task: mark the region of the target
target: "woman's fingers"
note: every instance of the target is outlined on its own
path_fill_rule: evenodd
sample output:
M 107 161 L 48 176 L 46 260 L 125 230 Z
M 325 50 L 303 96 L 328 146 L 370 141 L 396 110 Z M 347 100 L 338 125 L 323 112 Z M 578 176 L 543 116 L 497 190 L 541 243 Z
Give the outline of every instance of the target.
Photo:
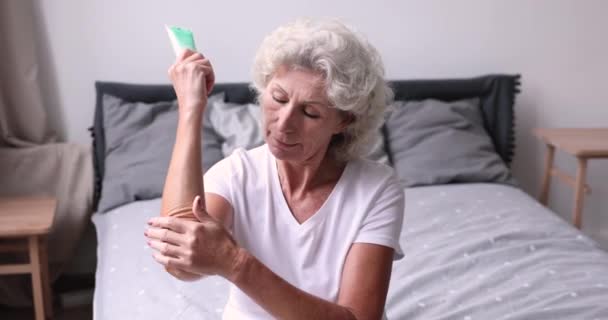
M 204 198 L 200 196 L 196 196 L 193 202 L 192 206 L 192 210 L 194 214 L 198 219 L 201 222 L 212 218 L 207 212 L 205 208 L 204 202 Z
M 147 229 L 144 235 L 151 240 L 155 240 L 165 242 L 176 245 L 185 245 L 186 243 L 182 234 L 176 233 L 168 229 L 160 228 L 156 228 L 152 227 Z
M 192 62 L 176 64 L 171 66 L 168 71 L 169 77 L 174 80 L 184 77 L 204 77 L 207 88 L 214 83 L 215 79 L 214 73 L 213 69 L 210 64 L 206 63 L 205 64 L 202 60 L 192 61 Z
M 170 217 L 153 217 L 148 220 L 148 225 L 153 227 L 169 229 L 178 233 L 185 233 L 188 229 L 189 221 L 185 221 L 178 218 Z
M 177 57 L 175 64 L 184 64 L 200 60 L 202 60 L 206 59 L 202 53 L 197 52 L 186 49 Z
M 178 66 L 181 67 L 189 63 L 194 62 L 207 60 L 207 61 L 208 62 L 204 64 L 210 65 L 207 59 L 200 53 L 192 51 L 188 49 L 182 51 L 178 57 L 176 59 L 175 63 L 172 64 L 169 69 L 169 74 L 171 74 L 171 71 L 177 68 Z
M 184 49 L 186 50 L 182 50 L 178 56 L 176 58 L 176 63 L 178 63 L 198 53 L 189 49 Z
M 154 251 L 153 256 L 156 261 L 161 264 L 167 268 L 173 268 L 182 269 L 186 271 L 189 271 L 189 266 L 182 260 L 178 258 L 175 258 L 164 255 L 159 252 L 155 252 Z
M 201 221 L 204 219 L 205 212 L 204 211 L 204 206 L 202 205 L 200 196 L 197 195 L 193 201 L 192 208 L 192 210 L 195 216 Z
M 164 242 L 156 240 L 148 240 L 148 245 L 159 252 L 163 255 L 176 258 L 181 258 L 179 257 L 183 256 L 185 251 L 180 247 L 171 244 L 167 242 Z
M 204 55 L 202 53 L 190 51 L 188 50 L 190 53 L 189 55 L 184 58 L 181 62 L 182 63 L 186 63 L 201 60 L 205 59 Z
M 207 94 L 210 95 L 214 85 L 215 81 L 215 77 L 213 68 L 210 63 L 208 59 L 205 59 L 200 62 L 205 66 L 205 78 L 206 84 Z
M 186 49 L 178 57 L 175 63 L 169 68 L 168 73 L 175 86 L 177 79 L 185 77 L 198 76 L 204 78 L 204 87 L 206 90 L 206 95 L 209 96 L 214 86 L 215 78 L 213 68 L 209 60 L 203 54 Z M 203 79 L 197 79 L 200 84 Z
M 216 220 L 209 216 L 205 209 L 204 200 L 198 195 L 194 200 L 191 209 L 200 221 L 187 221 L 179 218 L 169 217 L 154 217 L 149 220 L 150 227 L 145 233 L 149 240 L 148 245 L 154 249 L 153 255 L 155 260 L 167 268 L 175 268 L 192 274 L 212 274 L 227 275 L 231 269 L 231 265 L 238 250 L 237 244 L 228 232 Z

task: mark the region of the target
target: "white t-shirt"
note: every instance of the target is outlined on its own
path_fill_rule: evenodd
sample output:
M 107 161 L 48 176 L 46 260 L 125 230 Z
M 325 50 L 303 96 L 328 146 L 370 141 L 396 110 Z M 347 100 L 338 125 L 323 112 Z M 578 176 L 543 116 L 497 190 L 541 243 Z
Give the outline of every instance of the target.
M 205 191 L 222 196 L 232 205 L 234 214 L 232 232 L 236 242 L 283 279 L 302 290 L 331 302 L 337 302 L 343 265 L 349 248 L 355 242 L 378 244 L 396 249 L 395 259 L 402 258 L 402 253 L 398 241 L 402 225 L 404 209 L 404 191 L 392 169 L 388 166 L 367 160 L 353 160 L 348 162 L 341 177 L 325 202 L 315 214 L 301 224 L 293 216 L 285 200 L 279 181 L 275 158 L 267 147 L 264 145 L 251 150 L 238 149 L 208 170 L 204 177 Z M 271 315 L 235 286 L 231 285 L 229 298 L 222 319 L 272 319 Z

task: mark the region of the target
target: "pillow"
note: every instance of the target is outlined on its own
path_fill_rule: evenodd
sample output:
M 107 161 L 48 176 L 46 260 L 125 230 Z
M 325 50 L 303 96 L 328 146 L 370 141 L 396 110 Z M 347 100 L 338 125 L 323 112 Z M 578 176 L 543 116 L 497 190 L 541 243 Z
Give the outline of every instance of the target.
M 449 102 L 429 99 L 420 101 L 396 101 L 386 123 L 387 141 L 389 150 L 395 170 L 406 187 L 462 182 L 494 182 L 514 185 L 515 183 L 508 168 L 496 152 L 490 138 L 485 131 L 478 98 Z
M 129 102 L 108 94 L 103 94 L 103 123 L 105 130 L 106 153 L 105 160 L 105 169 L 98 211 L 104 212 L 123 204 L 138 200 L 157 198 L 161 196 L 174 144 L 177 125 L 177 101 L 165 101 L 153 103 Z M 219 139 L 210 125 L 209 114 L 215 103 L 224 99 L 223 93 L 218 93 L 209 98 L 203 122 L 203 139 L 202 143 L 203 157 L 202 167 L 205 171 L 216 162 L 222 159 Z
M 260 106 L 256 104 L 240 104 L 221 101 L 214 105 L 209 117 L 214 130 L 222 138 L 222 150 L 224 157 L 228 156 L 236 149 L 240 147 L 248 150 L 264 144 L 261 120 L 262 114 Z M 365 157 L 385 164 L 389 164 L 389 158 L 387 154 L 382 133 L 378 130 L 372 141 L 373 143 L 372 147 Z
M 209 115 L 210 122 L 213 128 L 222 139 L 221 149 L 224 157 L 231 155 L 234 150 L 240 147 L 247 149 L 251 149 L 264 144 L 264 141 L 261 126 L 261 108 L 256 104 L 241 104 L 221 101 L 215 104 Z

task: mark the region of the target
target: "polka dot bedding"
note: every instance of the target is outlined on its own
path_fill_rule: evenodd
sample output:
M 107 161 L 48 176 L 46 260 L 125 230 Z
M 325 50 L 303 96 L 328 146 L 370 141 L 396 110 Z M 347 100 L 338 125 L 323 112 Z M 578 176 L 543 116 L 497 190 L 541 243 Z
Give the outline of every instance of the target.
M 594 242 L 520 190 L 512 187 L 495 184 L 453 184 L 406 189 L 405 217 L 400 242 L 406 257 L 394 263 L 386 308 L 388 319 L 455 319 L 466 320 L 489 319 L 608 319 L 608 253 L 599 249 Z M 160 199 L 134 202 L 93 217 L 98 237 L 96 284 L 94 306 L 94 319 L 220 319 L 227 297 L 229 284 L 218 276 L 195 282 L 182 282 L 171 277 L 153 259 L 143 235 L 147 219 L 159 213 Z

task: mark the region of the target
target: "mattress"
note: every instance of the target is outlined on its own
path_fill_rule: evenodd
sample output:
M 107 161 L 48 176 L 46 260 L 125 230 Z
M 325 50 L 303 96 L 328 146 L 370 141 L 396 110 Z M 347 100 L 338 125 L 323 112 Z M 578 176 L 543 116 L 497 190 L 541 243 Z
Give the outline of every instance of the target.
M 608 254 L 597 247 L 594 242 L 517 188 L 495 184 L 454 184 L 406 189 L 405 217 L 400 242 L 406 257 L 394 263 L 386 308 L 388 319 L 608 319 Z M 96 282 L 94 301 L 94 319 L 220 319 L 227 297 L 229 284 L 220 277 L 211 277 L 195 282 L 182 282 L 173 278 L 153 260 L 143 234 L 147 219 L 160 212 L 160 199 L 134 202 L 105 213 L 92 216 L 98 238 Z

